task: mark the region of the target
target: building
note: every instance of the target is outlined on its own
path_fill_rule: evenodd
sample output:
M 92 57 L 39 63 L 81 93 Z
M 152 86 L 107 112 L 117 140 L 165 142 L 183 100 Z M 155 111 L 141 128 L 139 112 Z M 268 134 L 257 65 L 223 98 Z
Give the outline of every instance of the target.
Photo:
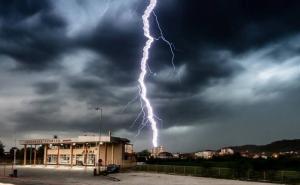
M 159 153 L 166 152 L 164 146 L 157 146 L 159 147 L 155 147 L 151 149 L 151 156 L 155 158 L 158 157 Z
M 194 154 L 196 158 L 210 159 L 215 155 L 215 151 L 209 150 L 204 150 L 206 151 L 201 151 L 197 152 Z
M 157 158 L 162 159 L 172 159 L 173 158 L 173 154 L 168 152 L 160 152 L 157 157 Z
M 230 148 L 222 148 L 220 152 L 219 153 L 220 156 L 229 155 L 233 155 L 234 154 L 234 150 Z
M 133 146 L 131 145 L 129 140 L 124 138 L 114 137 L 110 134 L 107 136 L 80 136 L 76 138 L 72 138 L 40 139 L 20 140 L 20 144 L 24 146 L 24 165 L 26 165 L 27 156 L 26 155 L 26 150 L 27 146 L 33 147 L 35 148 L 42 145 L 44 148 L 43 165 L 58 165 L 81 166 L 94 166 L 98 165 L 98 161 L 100 162 L 99 164 L 105 166 L 109 164 L 116 164 L 122 167 L 127 167 L 135 165 L 135 158 L 133 152 Z M 33 164 L 36 165 L 36 150 L 34 150 L 33 160 Z
M 177 158 L 177 160 L 180 156 L 180 153 L 173 153 L 172 156 L 173 154 L 173 158 Z
M 193 153 L 181 153 L 179 156 L 180 159 L 195 159 L 195 154 Z

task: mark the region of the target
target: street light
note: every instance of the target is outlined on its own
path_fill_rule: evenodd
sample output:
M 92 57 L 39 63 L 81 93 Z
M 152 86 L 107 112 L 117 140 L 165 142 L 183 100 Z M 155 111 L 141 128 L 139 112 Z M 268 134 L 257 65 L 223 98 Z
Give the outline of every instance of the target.
M 14 137 L 15 143 L 13 151 L 14 152 L 13 163 L 13 169 L 15 169 L 16 165 L 16 157 L 17 149 L 16 145 L 17 141 L 16 136 L 16 130 L 14 133 Z
M 100 107 L 96 107 L 95 109 L 98 113 L 100 110 L 100 118 L 99 131 L 99 141 L 100 143 L 101 129 L 102 118 L 102 114 L 103 110 L 102 107 L 98 106 Z
M 14 152 L 14 156 L 13 163 L 14 169 L 16 165 L 16 156 L 17 148 L 15 146 L 13 150 Z
M 100 151 L 101 137 L 101 130 L 102 116 L 102 111 L 103 111 L 102 107 L 98 106 L 100 107 L 96 107 L 95 109 L 98 113 L 100 110 L 100 116 L 99 131 L 99 135 L 98 150 L 99 154 L 98 155 L 98 173 L 100 173 L 100 160 L 101 162 L 100 154 L 101 152 Z

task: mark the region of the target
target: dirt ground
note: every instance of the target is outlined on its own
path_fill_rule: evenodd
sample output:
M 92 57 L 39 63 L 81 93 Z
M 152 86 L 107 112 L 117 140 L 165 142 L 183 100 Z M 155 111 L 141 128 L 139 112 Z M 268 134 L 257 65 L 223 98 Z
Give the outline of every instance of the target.
M 270 183 L 246 182 L 242 181 L 230 180 L 217 179 L 197 177 L 183 176 L 150 173 L 136 172 L 128 172 L 124 173 L 112 174 L 106 177 L 102 176 L 98 176 L 94 177 L 92 171 L 93 169 L 67 169 L 58 168 L 60 169 L 52 168 L 21 168 L 21 166 L 18 170 L 19 177 L 17 178 L 0 177 L 0 185 L 101 185 L 113 185 L 117 184 L 128 185 L 192 185 L 258 185 L 270 185 Z

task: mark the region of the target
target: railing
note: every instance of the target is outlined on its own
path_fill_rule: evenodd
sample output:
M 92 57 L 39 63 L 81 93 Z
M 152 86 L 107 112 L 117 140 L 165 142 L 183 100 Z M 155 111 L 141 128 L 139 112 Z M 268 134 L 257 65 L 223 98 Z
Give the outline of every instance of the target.
M 210 167 L 208 168 L 196 166 L 186 166 L 164 165 L 141 165 L 133 168 L 138 171 L 143 171 L 161 173 L 171 174 L 186 175 L 204 177 L 209 177 L 227 179 L 234 179 L 250 181 L 263 181 L 267 182 L 288 183 L 300 183 L 300 171 L 258 171 L 250 170 L 242 172 L 234 169 L 228 168 Z

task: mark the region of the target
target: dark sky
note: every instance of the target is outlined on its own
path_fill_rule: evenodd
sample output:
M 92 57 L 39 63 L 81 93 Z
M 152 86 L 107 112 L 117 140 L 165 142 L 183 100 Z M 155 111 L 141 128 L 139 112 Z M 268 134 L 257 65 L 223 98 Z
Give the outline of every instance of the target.
M 205 149 L 214 149 L 229 145 L 252 144 L 262 144 L 281 139 L 290 139 L 299 137 L 300 106 L 300 1 L 294 0 L 159 0 L 155 10 L 165 37 L 175 45 L 175 72 L 170 61 L 172 56 L 167 44 L 160 40 L 154 43 L 150 53 L 149 66 L 152 72 L 146 78 L 149 95 L 156 115 L 163 120 L 159 124 L 159 142 L 172 152 L 195 151 Z M 93 108 L 97 106 L 103 107 L 103 120 L 101 124 L 103 132 L 112 131 L 114 135 L 129 138 L 138 150 L 151 147 L 151 129 L 147 125 L 138 136 L 140 120 L 134 125 L 132 124 L 140 111 L 140 103 L 138 99 L 124 108 L 138 94 L 137 81 L 144 42 L 141 16 L 148 2 L 147 0 L 59 0 L 55 1 L 39 0 L 0 0 L 0 139 L 8 146 L 13 145 L 15 134 L 17 139 L 51 137 L 55 134 L 65 137 L 97 133 L 99 126 L 99 114 Z M 151 34 L 159 38 L 159 31 L 152 15 L 151 20 Z

